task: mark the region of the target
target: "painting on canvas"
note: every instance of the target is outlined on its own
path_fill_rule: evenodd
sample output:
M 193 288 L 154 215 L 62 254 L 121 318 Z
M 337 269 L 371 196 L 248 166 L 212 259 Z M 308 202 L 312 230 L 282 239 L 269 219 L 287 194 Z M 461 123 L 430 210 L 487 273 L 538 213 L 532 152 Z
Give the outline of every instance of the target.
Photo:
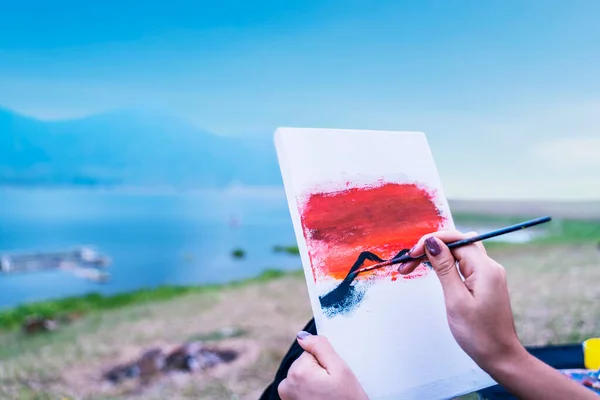
M 329 338 L 336 350 L 355 372 L 371 399 L 398 398 L 445 398 L 462 394 L 490 385 L 494 382 L 470 360 L 453 339 L 447 325 L 441 287 L 430 265 L 426 261 L 408 276 L 400 275 L 395 265 L 358 274 L 354 272 L 370 265 L 405 254 L 425 234 L 454 226 L 426 137 L 421 133 L 281 128 L 276 134 L 277 151 L 318 331 Z
M 417 279 L 429 273 L 431 266 L 426 262 L 417 267 L 416 271 L 409 275 L 400 275 L 395 267 L 377 269 L 359 274 L 354 274 L 359 270 L 379 262 L 404 255 L 422 235 L 444 228 L 447 219 L 435 203 L 435 193 L 424 184 L 389 182 L 381 179 L 374 182 L 362 182 L 358 184 L 343 182 L 340 188 L 316 189 L 298 197 L 303 234 L 307 244 L 313 278 L 317 285 L 334 282 L 335 288 L 319 295 L 319 303 L 324 314 L 330 318 L 339 314 L 350 314 L 362 303 L 369 286 L 380 280 Z

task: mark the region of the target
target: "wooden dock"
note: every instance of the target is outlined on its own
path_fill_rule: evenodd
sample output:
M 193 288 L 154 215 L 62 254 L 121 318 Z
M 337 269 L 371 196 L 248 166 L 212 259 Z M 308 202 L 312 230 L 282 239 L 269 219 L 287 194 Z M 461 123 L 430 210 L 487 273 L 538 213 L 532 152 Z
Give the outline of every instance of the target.
M 78 276 L 95 281 L 106 280 L 109 274 L 102 270 L 109 266 L 111 261 L 108 257 L 101 254 L 92 248 L 87 246 L 83 246 L 71 250 L 55 252 L 17 253 L 0 253 L 0 274 L 14 274 L 32 272 L 59 270 L 65 270 L 70 271 Z

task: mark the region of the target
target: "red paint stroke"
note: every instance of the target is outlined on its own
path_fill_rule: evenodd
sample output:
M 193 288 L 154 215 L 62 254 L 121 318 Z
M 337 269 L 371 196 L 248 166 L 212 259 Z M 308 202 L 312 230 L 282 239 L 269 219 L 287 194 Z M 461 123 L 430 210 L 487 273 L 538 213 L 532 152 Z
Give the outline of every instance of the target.
M 381 183 L 376 186 L 353 187 L 331 192 L 310 193 L 300 207 L 301 220 L 315 280 L 330 278 L 340 280 L 344 278 L 362 251 L 369 251 L 384 259 L 389 259 L 403 249 L 410 249 L 423 235 L 437 230 L 442 227 L 445 220 L 436 206 L 433 192 L 416 184 Z M 359 279 L 378 277 L 389 277 L 396 281 L 398 275 L 393 273 L 397 267 L 391 266 L 359 275 Z M 421 264 L 412 274 L 402 278 L 412 279 L 425 275 L 429 269 Z

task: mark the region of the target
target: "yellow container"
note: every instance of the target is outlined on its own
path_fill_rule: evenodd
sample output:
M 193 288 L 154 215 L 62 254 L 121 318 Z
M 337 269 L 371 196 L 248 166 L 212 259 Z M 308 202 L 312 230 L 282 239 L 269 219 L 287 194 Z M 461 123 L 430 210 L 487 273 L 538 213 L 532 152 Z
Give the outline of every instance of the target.
M 584 364 L 586 369 L 596 370 L 600 369 L 600 338 L 592 338 L 583 342 Z

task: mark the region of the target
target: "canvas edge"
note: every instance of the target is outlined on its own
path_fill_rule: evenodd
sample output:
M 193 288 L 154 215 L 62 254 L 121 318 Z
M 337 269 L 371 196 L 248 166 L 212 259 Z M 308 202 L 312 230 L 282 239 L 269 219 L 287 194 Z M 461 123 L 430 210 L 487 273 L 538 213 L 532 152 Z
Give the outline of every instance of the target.
M 449 226 L 446 226 L 446 229 L 455 229 L 455 224 L 452 212 L 446 195 L 445 190 L 437 164 L 435 156 L 433 153 L 426 134 L 423 132 L 418 132 L 421 134 L 429 153 L 433 168 L 434 168 L 437 182 L 437 187 L 439 192 L 437 196 L 438 200 L 442 203 L 441 205 L 447 214 L 445 217 L 447 218 Z
M 286 153 L 283 135 L 291 130 L 295 130 L 295 128 L 278 128 L 274 134 L 274 142 L 283 183 L 289 210 L 299 251 L 306 284 L 308 289 L 309 299 L 317 330 L 318 331 L 324 317 L 318 297 L 316 285 L 314 281 L 314 275 L 308 251 L 308 247 L 304 236 L 299 212 L 294 189 L 293 180 L 289 171 L 285 157 Z
M 299 131 L 312 132 L 316 131 L 339 132 L 339 133 L 344 132 L 377 133 L 384 133 L 407 134 L 417 134 L 426 135 L 421 131 L 394 130 L 365 129 L 336 128 L 325 128 L 303 127 L 279 127 L 276 132 L 280 130 L 285 131 Z

